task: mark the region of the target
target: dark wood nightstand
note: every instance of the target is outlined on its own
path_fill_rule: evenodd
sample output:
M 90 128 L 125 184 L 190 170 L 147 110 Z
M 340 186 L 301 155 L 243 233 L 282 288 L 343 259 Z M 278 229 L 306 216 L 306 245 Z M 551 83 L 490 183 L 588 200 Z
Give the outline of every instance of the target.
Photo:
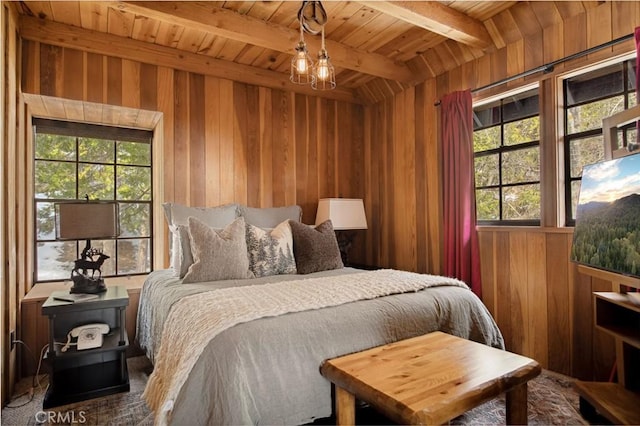
M 126 329 L 126 307 L 130 303 L 126 288 L 122 286 L 114 286 L 94 299 L 75 303 L 58 300 L 54 297 L 69 296 L 68 290 L 53 292 L 42 306 L 42 314 L 49 317 L 49 344 L 47 359 L 50 369 L 50 385 L 44 398 L 43 409 L 130 390 L 126 358 L 126 350 L 129 345 Z M 103 344 L 96 348 L 79 350 L 73 345 L 63 352 L 62 348 L 67 341 L 68 333 L 75 327 L 95 323 L 108 324 L 109 332 L 103 336 Z

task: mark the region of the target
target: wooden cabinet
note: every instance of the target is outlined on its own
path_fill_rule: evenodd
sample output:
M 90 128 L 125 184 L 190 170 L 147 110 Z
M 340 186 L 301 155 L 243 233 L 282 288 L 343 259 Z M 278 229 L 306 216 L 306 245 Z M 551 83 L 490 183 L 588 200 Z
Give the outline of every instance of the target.
M 637 302 L 633 294 L 609 292 L 594 292 L 595 302 L 595 317 L 596 327 L 610 334 L 636 349 L 640 349 L 640 298 Z
M 640 301 L 637 293 L 629 293 L 622 291 L 626 286 L 635 289 L 640 288 L 640 280 L 628 277 L 623 277 L 607 272 L 594 270 L 586 267 L 581 267 L 581 272 L 612 280 L 619 292 L 594 292 L 594 316 L 596 328 L 614 337 L 616 348 L 617 383 L 593 382 L 576 382 L 575 386 L 580 398 L 580 409 L 583 415 L 588 418 L 593 416 L 596 412 L 602 415 L 615 424 L 640 424 L 640 365 Z
M 20 338 L 32 352 L 27 351 L 22 345 L 18 345 L 21 378 L 35 374 L 42 348 L 49 343 L 49 327 L 47 317 L 42 314 L 42 305 L 53 292 L 71 288 L 71 282 L 57 282 L 55 283 L 44 283 L 36 284 L 21 301 L 20 326 L 18 331 Z M 140 294 L 146 275 L 139 276 L 108 278 L 104 279 L 107 287 L 119 285 L 125 287 L 129 296 L 129 303 L 126 309 L 126 329 L 130 340 L 130 344 L 126 352 L 128 357 L 143 354 L 135 344 L 136 320 Z

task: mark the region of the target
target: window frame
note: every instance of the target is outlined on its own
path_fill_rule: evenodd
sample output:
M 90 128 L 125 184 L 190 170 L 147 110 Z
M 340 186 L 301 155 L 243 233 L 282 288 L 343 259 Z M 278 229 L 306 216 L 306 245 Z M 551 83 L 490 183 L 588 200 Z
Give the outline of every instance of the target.
M 593 137 L 602 136 L 603 142 L 603 149 L 606 154 L 606 149 L 604 145 L 604 137 L 602 125 L 597 128 L 582 131 L 574 133 L 569 133 L 569 125 L 568 114 L 570 109 L 573 108 L 616 97 L 622 96 L 624 101 L 624 106 L 623 111 L 629 109 L 629 97 L 637 90 L 628 88 L 629 78 L 629 70 L 625 63 L 635 60 L 635 57 L 623 57 L 613 61 L 609 61 L 597 67 L 590 67 L 584 70 L 575 72 L 561 78 L 562 97 L 563 103 L 561 108 L 563 124 L 562 149 L 563 154 L 564 180 L 564 201 L 565 227 L 571 227 L 575 226 L 575 217 L 573 217 L 572 193 L 572 185 L 576 182 L 581 182 L 582 177 L 573 177 L 571 174 L 571 141 Z M 569 105 L 567 85 L 570 79 L 579 76 L 583 76 L 596 71 L 616 65 L 622 65 L 622 89 L 609 94 Z M 626 131 L 635 126 L 635 122 L 619 128 L 623 134 L 623 146 L 626 146 L 627 140 Z M 636 103 L 640 104 L 637 98 Z
M 32 122 L 32 154 L 31 159 L 33 166 L 31 196 L 33 207 L 32 221 L 33 225 L 33 284 L 52 282 L 58 282 L 67 278 L 43 279 L 38 279 L 38 243 L 58 242 L 54 239 L 39 239 L 38 234 L 38 205 L 42 203 L 62 203 L 76 200 L 63 198 L 40 198 L 36 196 L 36 164 L 40 161 L 75 164 L 75 190 L 76 196 L 80 196 L 78 187 L 79 183 L 78 174 L 80 165 L 105 165 L 113 167 L 114 180 L 113 187 L 114 200 L 98 200 L 102 201 L 117 201 L 120 205 L 133 204 L 143 204 L 148 206 L 149 218 L 148 217 L 149 228 L 147 236 L 121 236 L 110 239 L 98 239 L 114 241 L 114 253 L 110 254 L 114 264 L 114 274 L 103 274 L 104 278 L 145 275 L 154 269 L 155 241 L 155 222 L 154 213 L 155 199 L 154 176 L 155 170 L 153 141 L 155 132 L 148 130 L 102 125 L 33 117 Z M 149 170 L 149 200 L 117 200 L 117 194 L 118 184 L 116 179 L 118 166 L 144 168 Z M 118 273 L 118 242 L 129 240 L 147 240 L 148 262 L 149 266 L 148 270 L 141 272 L 130 272 Z M 63 160 L 39 159 L 36 153 L 37 134 L 52 134 L 71 137 L 75 139 L 75 158 L 71 160 Z M 111 163 L 80 160 L 79 155 L 80 138 L 88 138 L 101 139 L 113 142 L 113 154 Z M 117 162 L 117 142 L 126 142 L 145 143 L 149 145 L 149 165 L 121 163 Z M 87 240 L 68 240 L 75 243 L 76 257 L 80 254 Z M 71 273 L 71 264 L 68 271 Z
M 516 91 L 506 92 L 486 100 L 476 103 L 473 108 L 477 108 L 487 104 L 499 101 L 500 113 L 500 118 L 498 122 L 482 127 L 474 128 L 473 132 L 479 131 L 494 127 L 500 127 L 500 141 L 498 147 L 478 152 L 473 151 L 474 169 L 474 197 L 476 204 L 476 226 L 541 226 L 541 217 L 537 219 L 502 219 L 503 215 L 503 189 L 535 184 L 539 185 L 540 191 L 540 198 L 542 201 L 542 175 L 541 170 L 538 181 L 526 181 L 504 184 L 503 181 L 503 153 L 515 152 L 534 147 L 538 148 L 540 167 L 542 167 L 541 143 L 542 129 L 542 121 L 539 122 L 539 134 L 537 140 L 522 143 L 514 145 L 505 145 L 504 127 L 508 124 L 529 119 L 535 117 L 541 118 L 540 107 L 538 104 L 538 111 L 534 114 L 529 114 L 513 119 L 504 120 L 503 109 L 504 101 L 514 96 L 535 90 L 537 91 L 538 103 L 540 98 L 540 88 L 538 84 L 531 86 L 527 86 L 520 88 Z M 475 195 L 478 189 L 498 189 L 499 193 L 498 202 L 500 220 L 480 220 L 477 216 L 477 199 Z M 478 186 L 475 182 L 475 160 L 478 158 L 498 154 L 498 175 L 499 183 L 495 185 Z M 542 214 L 542 206 L 540 206 L 540 217 Z

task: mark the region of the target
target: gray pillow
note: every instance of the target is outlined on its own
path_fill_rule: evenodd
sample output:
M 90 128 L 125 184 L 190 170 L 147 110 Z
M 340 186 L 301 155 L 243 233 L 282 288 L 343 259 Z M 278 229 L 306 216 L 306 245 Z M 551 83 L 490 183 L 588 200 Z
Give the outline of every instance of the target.
M 188 218 L 189 225 L 189 233 L 194 263 L 189 268 L 183 279 L 183 283 L 252 278 L 254 274 L 250 273 L 245 236 L 245 223 L 243 218 L 239 218 L 222 230 L 216 230 L 208 226 L 198 219 L 192 217 Z
M 174 270 L 177 276 L 183 277 L 187 268 L 191 263 L 186 264 L 186 268 L 182 263 L 182 259 L 191 259 L 190 246 L 190 241 L 181 241 L 181 235 L 186 235 L 186 233 L 180 231 L 179 226 L 188 226 L 188 217 L 196 217 L 209 226 L 215 228 L 223 228 L 233 222 L 238 216 L 237 204 L 230 204 L 214 207 L 192 207 L 174 203 L 163 203 L 163 207 L 168 226 L 171 233 L 170 246 L 170 265 Z M 184 252 L 185 248 L 189 252 Z
M 188 221 L 189 217 L 195 217 L 207 225 L 214 228 L 223 228 L 233 222 L 238 216 L 238 204 L 227 204 L 215 207 L 192 207 L 174 203 L 163 203 L 163 207 L 166 219 L 169 226 L 182 225 L 188 225 Z
M 293 240 L 290 226 L 287 220 L 277 226 L 272 230 L 265 230 L 250 224 L 246 224 L 246 238 L 250 269 L 256 277 L 296 273 L 296 265 L 293 252 Z
M 305 274 L 327 270 L 338 269 L 344 267 L 333 227 L 331 221 L 327 220 L 314 228 L 304 224 L 292 221 L 289 222 L 293 234 L 294 250 L 297 272 L 300 274 Z
M 274 228 L 284 221 L 289 220 L 300 222 L 302 217 L 302 208 L 297 205 L 292 205 L 283 207 L 265 208 L 260 208 L 248 207 L 244 205 L 240 205 L 238 208 L 239 215 L 245 218 L 245 222 L 261 228 Z

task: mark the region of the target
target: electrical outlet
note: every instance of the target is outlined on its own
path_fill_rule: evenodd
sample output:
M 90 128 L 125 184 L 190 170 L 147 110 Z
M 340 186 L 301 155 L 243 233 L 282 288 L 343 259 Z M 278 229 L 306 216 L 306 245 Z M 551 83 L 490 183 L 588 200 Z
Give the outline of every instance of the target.
M 10 346 L 11 350 L 13 350 L 15 346 L 16 342 L 15 341 L 15 330 L 11 330 L 13 331 L 10 331 Z

